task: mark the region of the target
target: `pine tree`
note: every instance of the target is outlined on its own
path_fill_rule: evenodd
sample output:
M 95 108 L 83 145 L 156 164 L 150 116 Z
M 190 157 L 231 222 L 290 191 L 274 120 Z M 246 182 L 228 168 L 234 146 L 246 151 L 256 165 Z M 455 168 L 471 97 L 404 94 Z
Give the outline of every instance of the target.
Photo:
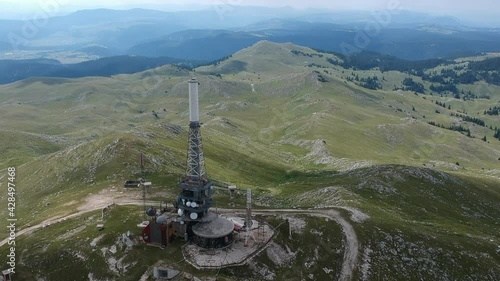
M 500 140 L 500 130 L 499 130 L 495 128 L 495 132 L 494 137 L 495 138 L 499 140 Z

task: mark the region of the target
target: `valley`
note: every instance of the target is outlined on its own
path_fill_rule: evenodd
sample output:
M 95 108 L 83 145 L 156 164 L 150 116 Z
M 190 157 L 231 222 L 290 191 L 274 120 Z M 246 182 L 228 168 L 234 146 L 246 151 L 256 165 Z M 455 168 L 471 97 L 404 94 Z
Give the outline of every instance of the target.
M 0 86 L 0 148 L 0 186 L 6 185 L 6 167 L 16 166 L 18 173 L 17 183 L 18 248 L 19 280 L 63 280 L 71 272 L 78 272 L 79 280 L 140 280 L 159 261 L 198 278 L 217 276 L 218 280 L 377 280 L 495 280 L 500 277 L 499 264 L 500 141 L 496 136 L 500 120 L 493 110 L 500 105 L 500 86 L 482 76 L 467 84 L 445 70 L 460 66 L 456 73 L 467 72 L 472 62 L 496 56 L 457 58 L 458 66 L 442 62 L 424 69 L 424 73 L 359 65 L 342 55 L 293 44 L 260 41 L 214 63 L 190 69 L 176 65 L 164 65 L 137 73 L 75 78 L 33 77 Z M 177 241 L 163 250 L 138 244 L 131 248 L 119 241 L 124 233 L 135 230 L 143 219 L 142 192 L 122 188 L 124 180 L 141 178 L 140 155 L 145 157 L 144 176 L 154 184 L 147 196 L 147 205 L 172 204 L 178 191 L 177 183 L 185 168 L 188 112 L 187 82 L 194 75 L 200 83 L 200 107 L 207 172 L 212 180 L 237 186 L 238 192 L 232 197 L 225 191 L 218 189 L 214 197 L 220 213 L 245 209 L 245 188 L 251 188 L 254 195 L 254 211 L 279 232 L 270 246 L 244 266 L 198 272 L 185 262 L 179 249 L 185 242 Z M 429 90 L 447 84 L 435 82 L 425 75 L 456 80 L 457 92 Z M 105 229 L 100 233 L 94 228 L 101 216 L 101 208 L 112 206 L 104 219 Z M 405 88 L 414 86 L 408 79 L 421 84 L 424 91 Z M 377 87 L 370 89 L 373 77 L 377 77 Z M 3 257 L 8 250 L 5 244 L 0 250 Z M 6 194 L 0 194 L 0 202 L 6 202 Z M 492 76 L 495 70 L 480 69 Z M 6 217 L 5 208 L 0 208 L 0 215 Z

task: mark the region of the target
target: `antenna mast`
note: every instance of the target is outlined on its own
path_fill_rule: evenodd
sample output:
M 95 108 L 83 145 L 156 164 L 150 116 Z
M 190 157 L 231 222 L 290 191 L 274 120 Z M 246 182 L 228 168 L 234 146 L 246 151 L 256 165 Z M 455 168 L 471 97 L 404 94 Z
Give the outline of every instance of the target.
M 139 185 L 141 185 L 143 189 L 143 195 L 142 193 L 143 201 L 143 213 L 145 216 L 146 210 L 146 186 L 144 185 L 145 179 L 144 180 L 145 175 L 144 168 L 144 156 L 142 152 L 140 156 L 141 173 L 141 177 Z
M 252 228 L 253 224 L 252 217 L 252 201 L 251 197 L 252 197 L 250 188 L 248 188 L 247 191 L 247 202 L 246 219 L 245 223 L 246 227 L 246 231 L 245 244 L 243 245 L 247 246 L 248 245 L 248 241 L 251 237 L 256 242 L 253 232 Z
M 211 197 L 213 192 L 212 186 L 212 182 L 207 178 L 206 174 L 204 156 L 202 146 L 201 127 L 199 115 L 198 87 L 199 83 L 197 79 L 193 77 L 189 82 L 189 113 L 190 119 L 189 128 L 188 151 L 186 174 L 179 184 L 181 191 L 177 199 L 176 204 L 179 209 L 178 214 L 185 221 L 199 221 L 203 216 L 207 214 L 209 208 L 213 205 L 213 201 Z

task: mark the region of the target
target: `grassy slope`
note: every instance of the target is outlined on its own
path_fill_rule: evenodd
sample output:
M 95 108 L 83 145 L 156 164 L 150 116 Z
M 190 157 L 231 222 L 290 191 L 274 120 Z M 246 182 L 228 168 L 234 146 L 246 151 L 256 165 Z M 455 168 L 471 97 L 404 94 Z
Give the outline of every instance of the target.
M 179 270 L 192 271 L 191 266 L 184 261 L 180 248 L 185 242 L 179 239 L 163 250 L 158 247 L 151 247 L 142 245 L 129 249 L 123 244 L 119 243 L 119 237 L 128 231 L 136 232 L 136 222 L 142 219 L 141 207 L 112 207 L 106 214 L 104 221 L 100 221 L 101 215 L 100 211 L 87 214 L 79 221 L 68 221 L 38 231 L 35 236 L 26 236 L 17 240 L 18 263 L 17 278 L 21 280 L 32 280 L 43 274 L 46 279 L 55 281 L 62 280 L 67 281 L 69 276 L 76 281 L 89 279 L 89 274 L 98 279 L 125 280 L 139 280 L 143 273 L 150 269 L 150 265 L 158 265 L 159 261 Z M 272 260 L 264 254 L 255 259 L 252 265 L 246 265 L 241 267 L 224 269 L 219 272 L 218 280 L 230 280 L 248 278 L 252 280 L 262 280 L 262 275 L 253 271 L 252 267 L 265 268 L 271 268 L 279 279 L 302 277 L 313 274 L 318 278 L 330 279 L 334 276 L 338 275 L 338 271 L 327 273 L 322 270 L 323 267 L 333 269 L 339 268 L 342 260 L 343 251 L 341 242 L 342 236 L 340 227 L 333 222 L 329 222 L 322 218 L 299 217 L 300 220 L 307 220 L 303 230 L 294 232 L 292 242 L 289 237 L 288 224 L 280 217 L 267 217 L 271 226 L 278 227 L 275 242 L 283 247 L 288 246 L 289 251 L 297 255 L 280 270 L 274 270 Z M 290 275 L 291 269 L 299 268 L 306 262 L 310 263 L 322 257 L 326 257 L 330 259 L 320 259 L 321 264 L 300 271 L 300 276 Z M 323 238 L 330 248 L 322 248 L 320 244 L 311 244 L 305 247 L 301 241 L 308 240 L 316 240 L 319 232 L 324 233 Z M 112 272 L 109 259 L 119 260 L 119 272 Z M 197 277 L 214 276 L 217 271 L 199 271 L 195 273 Z M 94 226 L 99 223 L 104 223 L 106 227 L 102 232 L 97 231 Z M 69 240 L 79 241 L 70 247 L 64 242 Z M 113 246 L 117 247 L 115 253 L 109 251 Z M 8 252 L 1 250 L 2 255 Z M 95 246 L 91 245 L 95 239 Z M 38 258 L 43 255 L 43 259 Z
M 461 110 L 485 120 L 488 125 L 500 127 L 499 117 L 483 116 L 481 111 L 500 101 L 500 88 L 486 85 L 492 100 L 459 101 L 451 98 L 392 91 L 393 85 L 398 84 L 407 76 L 397 72 L 355 71 L 361 78 L 375 74 L 386 79 L 382 91 L 366 90 L 344 80 L 353 70 L 343 70 L 325 61 L 330 55 L 293 45 L 262 42 L 240 52 L 216 66 L 203 67 L 196 70 L 200 86 L 204 144 L 208 173 L 214 179 L 254 188 L 258 204 L 276 207 L 316 207 L 316 199 L 332 198 L 331 205 L 357 206 L 372 218 L 356 227 L 363 243 L 374 251 L 372 275 L 387 276 L 397 279 L 418 275 L 423 269 L 399 260 L 390 251 L 397 251 L 398 244 L 386 242 L 397 237 L 420 247 L 414 257 L 432 260 L 429 248 L 445 248 L 432 272 L 445 272 L 453 277 L 484 273 L 483 278 L 488 276 L 488 268 L 500 264 L 493 251 L 498 242 L 499 168 L 500 142 L 493 139 L 491 130 L 464 123 L 451 117 L 449 113 Z M 168 194 L 166 200 L 173 201 L 176 179 L 184 168 L 187 114 L 186 83 L 189 73 L 174 67 L 163 67 L 132 75 L 120 75 L 109 78 L 61 79 L 42 78 L 23 81 L 0 87 L 1 128 L 9 132 L 0 139 L 9 156 L 0 162 L 1 166 L 18 165 L 18 215 L 21 225 L 34 224 L 50 216 L 74 211 L 85 196 L 111 186 L 120 186 L 125 179 L 138 178 L 137 160 L 141 152 L 147 157 L 147 177 Z M 470 127 L 475 140 L 461 134 L 427 125 L 430 120 L 445 124 L 460 123 Z M 472 263 L 473 271 L 447 272 L 448 268 Z M 436 100 L 450 104 L 451 111 L 434 105 Z M 446 255 L 463 257 L 453 263 L 446 263 Z M 230 202 L 224 195 L 219 195 L 219 207 Z M 327 186 L 335 186 L 334 192 L 317 193 Z M 425 168 L 446 170 L 452 175 L 444 175 Z M 363 166 L 399 164 L 423 168 L 407 168 L 403 166 Z M 299 50 L 312 56 L 294 55 L 290 50 Z M 418 176 L 422 174 L 442 180 L 437 182 Z M 387 272 L 388 264 L 395 264 L 398 270 Z M 489 136 L 489 144 L 479 140 L 484 135 Z M 305 67 L 311 63 L 329 68 Z M 209 74 L 222 72 L 222 79 Z M 319 74 L 329 82 L 318 82 Z M 153 110 L 159 114 L 159 120 L 152 116 Z
M 470 278 L 478 280 L 496 280 L 500 274 L 498 270 L 498 245 L 500 238 L 498 234 L 499 196 L 498 182 L 494 180 L 471 178 L 459 175 L 452 175 L 428 169 L 421 169 L 405 166 L 382 165 L 365 168 L 343 173 L 318 177 L 309 177 L 308 183 L 279 196 L 288 204 L 301 207 L 356 206 L 369 216 L 368 220 L 354 225 L 363 245 L 363 252 L 368 253 L 370 268 L 367 275 L 362 273 L 366 258 L 362 256 L 357 276 L 369 276 L 375 279 L 382 275 L 390 280 L 466 280 Z M 317 189 L 313 186 L 323 186 L 328 188 Z

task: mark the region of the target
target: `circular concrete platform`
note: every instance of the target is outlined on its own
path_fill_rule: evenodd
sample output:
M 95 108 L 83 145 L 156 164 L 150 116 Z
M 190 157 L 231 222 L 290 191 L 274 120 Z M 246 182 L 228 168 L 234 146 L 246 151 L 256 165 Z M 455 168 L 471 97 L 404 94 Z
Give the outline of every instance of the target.
M 211 239 L 220 238 L 224 237 L 232 233 L 234 228 L 234 223 L 231 221 L 221 217 L 213 213 L 209 212 L 203 217 L 201 221 L 192 227 L 192 230 L 195 235 L 203 238 L 207 238 Z

